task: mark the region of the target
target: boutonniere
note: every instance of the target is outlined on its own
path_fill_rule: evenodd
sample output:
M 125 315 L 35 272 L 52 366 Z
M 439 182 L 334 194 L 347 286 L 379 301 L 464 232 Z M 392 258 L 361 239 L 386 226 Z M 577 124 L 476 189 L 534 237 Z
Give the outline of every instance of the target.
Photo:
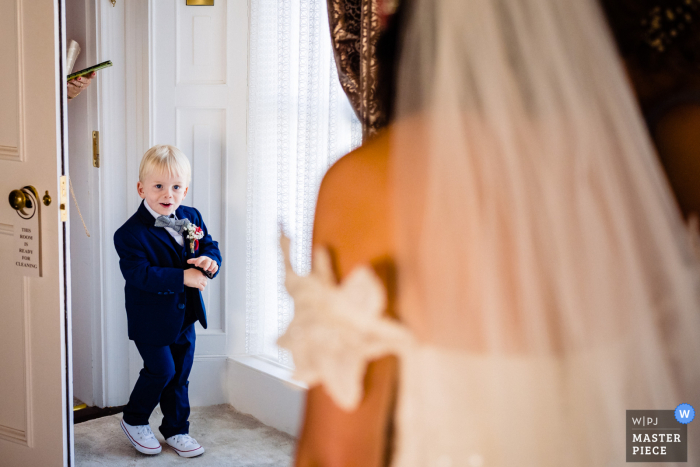
M 203 230 L 199 227 L 191 223 L 186 226 L 185 231 L 185 237 L 188 241 L 190 252 L 193 255 L 199 247 L 199 241 L 204 235 Z

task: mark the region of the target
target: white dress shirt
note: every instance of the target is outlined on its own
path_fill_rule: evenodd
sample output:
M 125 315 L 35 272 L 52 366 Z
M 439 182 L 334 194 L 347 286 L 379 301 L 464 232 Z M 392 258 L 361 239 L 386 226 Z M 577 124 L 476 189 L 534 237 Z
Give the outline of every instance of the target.
M 173 229 L 169 227 L 164 227 L 167 232 L 173 237 L 180 246 L 184 246 L 184 239 L 182 235 Z M 146 200 L 144 200 L 144 205 L 148 210 L 156 219 L 162 215 L 159 214 L 151 208 Z M 177 220 L 176 215 L 174 213 L 169 216 Z

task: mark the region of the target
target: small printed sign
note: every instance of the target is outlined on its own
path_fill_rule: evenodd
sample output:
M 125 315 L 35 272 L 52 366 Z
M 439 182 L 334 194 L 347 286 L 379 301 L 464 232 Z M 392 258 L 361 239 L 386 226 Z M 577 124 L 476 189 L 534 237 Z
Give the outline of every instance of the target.
M 17 272 L 22 276 L 37 277 L 42 277 L 41 264 L 41 254 L 40 221 L 39 208 L 35 201 L 35 208 L 30 218 L 26 218 L 21 215 L 14 225 L 15 251 L 15 267 Z

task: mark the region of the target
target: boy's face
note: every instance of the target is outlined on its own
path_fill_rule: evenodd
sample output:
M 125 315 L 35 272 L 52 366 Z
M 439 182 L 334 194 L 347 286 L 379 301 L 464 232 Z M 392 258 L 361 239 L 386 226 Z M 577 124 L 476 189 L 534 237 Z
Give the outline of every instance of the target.
M 140 197 L 145 200 L 151 208 L 159 214 L 167 216 L 175 212 L 187 194 L 188 188 L 186 179 L 179 175 L 172 176 L 166 172 L 155 172 L 148 175 L 143 182 L 139 181 L 137 184 L 137 189 Z

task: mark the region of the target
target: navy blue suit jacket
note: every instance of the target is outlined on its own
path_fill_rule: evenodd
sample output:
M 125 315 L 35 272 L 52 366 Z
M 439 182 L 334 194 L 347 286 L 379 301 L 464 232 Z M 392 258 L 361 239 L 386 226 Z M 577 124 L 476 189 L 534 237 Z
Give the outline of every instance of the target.
M 114 243 L 120 258 L 120 269 L 126 281 L 125 296 L 129 339 L 154 346 L 166 346 L 174 342 L 182 328 L 186 316 L 194 317 L 207 329 L 206 312 L 201 293 L 197 288 L 184 287 L 184 270 L 192 267 L 186 260 L 206 255 L 217 262 L 220 271 L 222 260 L 218 245 L 210 236 L 199 212 L 193 208 L 181 206 L 175 212 L 178 219 L 186 218 L 203 230 L 204 236 L 199 242 L 199 247 L 193 255 L 189 252 L 187 239 L 182 247 L 163 227 L 155 227 L 155 219 L 142 202 L 138 210 L 114 235 Z

